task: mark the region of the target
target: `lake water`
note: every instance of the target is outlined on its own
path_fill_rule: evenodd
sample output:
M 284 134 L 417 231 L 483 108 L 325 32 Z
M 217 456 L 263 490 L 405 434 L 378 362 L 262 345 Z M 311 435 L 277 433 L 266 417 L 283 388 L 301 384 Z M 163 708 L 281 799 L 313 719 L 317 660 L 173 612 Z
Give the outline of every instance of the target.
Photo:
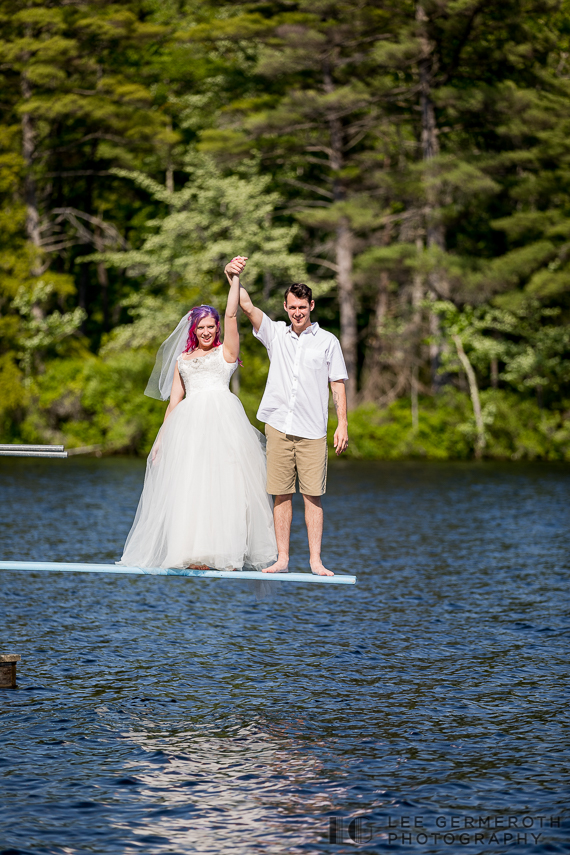
M 273 600 L 257 602 L 249 586 L 238 581 L 1 571 L 2 652 L 21 653 L 17 690 L 0 690 L 0 853 L 92 854 L 392 852 L 543 853 L 569 852 L 570 748 L 564 737 L 570 710 L 568 685 L 570 532 L 570 468 L 551 465 L 341 462 L 331 467 L 326 505 L 325 559 L 334 570 L 357 573 L 357 587 L 280 584 Z M 107 562 L 117 559 L 135 511 L 145 464 L 132 459 L 0 460 L 1 521 L 0 558 L 16 560 Z M 308 557 L 299 505 L 295 508 L 292 570 L 306 570 Z

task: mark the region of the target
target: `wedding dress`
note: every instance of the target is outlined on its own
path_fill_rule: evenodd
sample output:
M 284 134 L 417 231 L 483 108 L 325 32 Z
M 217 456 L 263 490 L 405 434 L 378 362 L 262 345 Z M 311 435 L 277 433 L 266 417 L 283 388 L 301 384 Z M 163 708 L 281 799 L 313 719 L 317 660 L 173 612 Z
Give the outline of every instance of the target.
M 160 431 L 148 459 L 144 485 L 133 525 L 127 539 L 119 565 L 164 568 L 184 568 L 190 565 L 202 565 L 221 570 L 239 569 L 260 570 L 273 563 L 277 556 L 271 501 L 265 489 L 266 467 L 263 436 L 251 425 L 239 399 L 229 391 L 229 381 L 238 364 L 225 362 L 222 345 L 200 357 L 178 356 L 177 365 L 187 395 L 170 414 Z

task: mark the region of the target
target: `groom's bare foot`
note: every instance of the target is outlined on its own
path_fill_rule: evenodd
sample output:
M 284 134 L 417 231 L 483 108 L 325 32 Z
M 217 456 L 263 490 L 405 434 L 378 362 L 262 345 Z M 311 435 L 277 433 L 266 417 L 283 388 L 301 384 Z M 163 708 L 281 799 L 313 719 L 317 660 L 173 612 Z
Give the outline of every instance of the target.
M 311 562 L 310 564 L 312 573 L 316 575 L 325 576 L 334 576 L 334 573 L 323 566 L 322 562 L 318 561 L 319 562 Z
M 277 561 L 272 565 L 261 572 L 268 573 L 276 573 L 281 572 L 283 573 L 288 572 L 288 557 L 278 557 Z

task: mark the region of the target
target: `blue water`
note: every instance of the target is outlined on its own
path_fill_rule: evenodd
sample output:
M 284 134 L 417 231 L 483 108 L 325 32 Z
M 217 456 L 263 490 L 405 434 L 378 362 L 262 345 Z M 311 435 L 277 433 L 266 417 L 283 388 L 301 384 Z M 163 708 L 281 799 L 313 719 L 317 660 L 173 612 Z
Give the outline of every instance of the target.
M 357 587 L 282 584 L 271 601 L 257 601 L 250 587 L 238 581 L 1 571 L 2 652 L 21 653 L 17 690 L 0 690 L 0 853 L 102 853 L 318 853 L 386 852 L 569 853 L 568 687 L 570 532 L 570 468 L 535 464 L 343 463 L 331 467 L 326 505 L 325 558 L 331 568 L 358 574 Z M 138 500 L 145 464 L 131 459 L 75 460 L 0 459 L 1 528 L 0 555 L 2 559 L 106 562 L 118 558 Z M 308 557 L 300 510 L 296 506 L 293 570 L 306 570 Z

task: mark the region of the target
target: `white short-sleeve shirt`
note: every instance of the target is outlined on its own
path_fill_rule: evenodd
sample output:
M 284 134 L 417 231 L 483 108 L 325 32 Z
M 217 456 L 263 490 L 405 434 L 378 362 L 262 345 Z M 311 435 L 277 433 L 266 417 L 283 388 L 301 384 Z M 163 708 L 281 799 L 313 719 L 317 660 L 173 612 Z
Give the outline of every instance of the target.
M 328 381 L 349 379 L 339 341 L 334 335 L 320 328 L 318 323 L 313 323 L 298 336 L 284 321 L 272 321 L 264 314 L 259 330 L 253 333 L 267 349 L 270 362 L 270 368 L 265 390 L 257 415 L 258 419 L 284 433 L 310 439 L 317 439 L 326 435 L 328 416 Z

